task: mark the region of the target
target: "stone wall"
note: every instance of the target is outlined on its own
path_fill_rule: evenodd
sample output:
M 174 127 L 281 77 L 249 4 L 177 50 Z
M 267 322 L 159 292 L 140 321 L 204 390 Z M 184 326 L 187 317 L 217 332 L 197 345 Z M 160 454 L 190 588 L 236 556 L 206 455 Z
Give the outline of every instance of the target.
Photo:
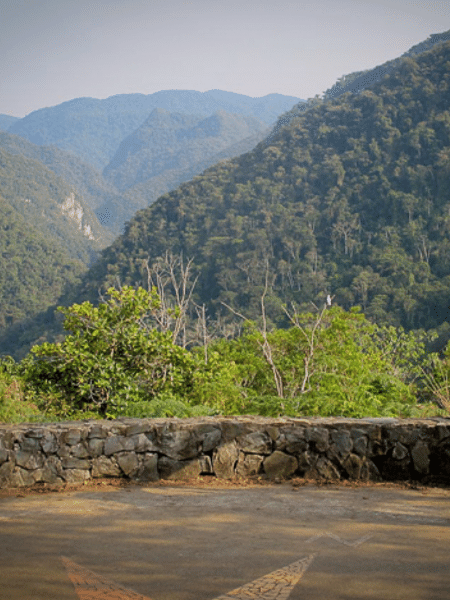
M 36 484 L 58 484 L 81 482 L 92 478 L 123 477 L 144 481 L 189 478 L 205 475 L 221 478 L 260 476 L 275 479 L 298 477 L 328 480 L 348 479 L 363 480 L 416 480 L 425 483 L 450 483 L 450 419 L 405 420 L 395 419 L 346 419 L 340 418 L 318 419 L 269 419 L 254 417 L 171 419 L 122 419 L 114 421 L 90 421 L 44 424 L 0 425 L 0 487 L 21 487 Z

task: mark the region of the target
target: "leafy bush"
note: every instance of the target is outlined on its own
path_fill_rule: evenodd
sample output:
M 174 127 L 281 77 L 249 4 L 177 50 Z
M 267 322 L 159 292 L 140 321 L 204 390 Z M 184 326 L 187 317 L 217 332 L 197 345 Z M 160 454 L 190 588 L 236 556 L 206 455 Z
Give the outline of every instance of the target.
M 17 366 L 12 358 L 7 357 L 0 360 L 0 422 L 7 423 L 11 423 L 31 421 L 39 415 L 38 407 L 34 404 L 25 400 L 23 392 L 23 385 L 19 377 L 16 376 Z
M 112 288 L 108 290 L 109 299 L 95 308 L 90 302 L 59 309 L 66 317 L 64 328 L 72 332 L 63 342 L 55 344 L 47 343 L 32 348 L 32 354 L 22 361 L 24 377 L 29 388 L 41 394 L 46 393 L 53 397 L 60 406 L 68 405 L 80 411 L 89 411 L 110 417 L 127 414 L 129 407 L 152 399 L 167 392 L 181 398 L 190 392 L 194 367 L 194 359 L 188 351 L 173 344 L 171 332 L 161 332 L 150 325 L 151 313 L 159 307 L 159 298 L 155 291 L 148 292 L 141 288 L 124 287 L 120 292 Z

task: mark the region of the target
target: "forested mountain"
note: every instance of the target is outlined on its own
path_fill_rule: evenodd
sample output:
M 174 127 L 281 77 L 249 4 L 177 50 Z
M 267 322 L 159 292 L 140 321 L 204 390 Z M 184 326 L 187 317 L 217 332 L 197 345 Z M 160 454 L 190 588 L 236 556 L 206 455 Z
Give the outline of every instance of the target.
M 19 120 L 19 118 L 13 116 L 2 114 L 0 114 L 0 130 L 7 130 L 11 125 L 12 127 L 13 123 Z
M 67 284 L 76 282 L 87 266 L 80 260 L 72 258 L 56 237 L 42 232 L 24 215 L 10 205 L 4 197 L 0 194 L 0 294 L 1 298 L 0 327 L 4 327 L 34 316 L 48 306 L 54 303 L 64 291 Z
M 16 143 L 29 156 L 36 156 L 30 143 L 15 136 L 0 132 L 0 329 L 13 327 L 12 343 L 17 343 L 22 333 L 22 322 L 30 320 L 56 302 L 68 285 L 77 282 L 80 276 L 97 257 L 100 250 L 107 244 L 108 238 L 94 214 L 75 189 L 36 158 L 30 158 L 22 154 L 6 152 L 3 148 L 8 145 L 11 150 L 17 151 Z M 41 149 L 50 157 L 53 149 Z M 60 151 L 55 149 L 57 155 Z
M 359 93 L 382 79 L 398 67 L 403 58 L 408 57 L 413 57 L 431 49 L 450 40 L 450 30 L 442 33 L 430 35 L 428 39 L 412 47 L 401 56 L 368 70 L 344 75 L 330 88 L 323 93 L 321 100 L 329 100 L 337 97 L 345 93 Z M 278 120 L 273 132 L 277 132 L 279 128 L 287 124 L 291 119 L 310 107 L 311 103 L 317 102 L 319 98 L 319 94 L 315 99 L 311 99 L 306 103 L 298 103 L 292 109 L 281 116 Z
M 154 109 L 145 123 L 123 141 L 109 164 L 103 171 L 105 178 L 121 192 L 126 192 L 126 202 L 121 202 L 122 206 L 117 208 L 117 199 L 113 198 L 104 204 L 100 210 L 119 216 L 120 225 L 131 218 L 138 210 L 152 204 L 158 197 L 203 171 L 208 167 L 222 159 L 232 157 L 251 149 L 268 134 L 269 130 L 264 123 L 254 118 L 220 111 L 206 118 L 178 113 L 170 113 L 163 109 Z
M 450 43 L 443 43 L 426 53 L 401 59 L 391 73 L 358 94 L 347 93 L 326 101 L 316 100 L 277 131 L 268 144 L 263 141 L 250 153 L 214 167 L 161 198 L 149 208 L 139 212 L 116 242 L 103 252 L 100 261 L 89 270 L 78 298 L 96 297 L 98 287 L 119 281 L 123 284 L 145 281 L 144 260 L 153 259 L 167 250 L 193 258 L 201 274 L 197 289 L 198 301 L 208 303 L 211 311 L 220 310 L 223 301 L 251 317 L 258 313 L 266 261 L 274 281 L 272 293 L 281 300 L 305 306 L 330 294 L 345 308 L 358 303 L 372 319 L 413 328 L 439 326 L 448 316 L 450 284 L 450 111 Z
M 207 117 L 220 110 L 258 119 L 268 125 L 274 122 L 279 115 L 293 106 L 300 99 L 278 94 L 270 94 L 261 98 L 252 98 L 247 96 L 219 90 L 204 92 L 181 90 L 167 90 L 148 95 L 138 94 L 129 94 L 113 96 L 104 100 L 89 98 L 78 98 L 53 107 L 36 110 L 13 124 L 8 131 L 20 135 L 37 145 L 55 145 L 78 156 L 99 170 L 103 169 L 111 160 L 123 139 L 141 126 L 155 108 L 160 108 L 172 112 Z
M 69 184 L 37 160 L 9 153 L 0 148 L 0 189 L 3 199 L 33 227 L 49 240 L 54 239 L 67 251 L 69 256 L 82 260 L 86 264 L 90 264 L 96 259 L 98 251 L 105 246 L 104 232 L 95 215 Z
M 0 131 L 0 148 L 11 154 L 18 155 L 38 161 L 70 185 L 82 197 L 85 204 L 94 211 L 113 197 L 120 195 L 115 187 L 108 184 L 101 174 L 91 166 L 74 155 L 55 146 L 40 146 L 32 143 L 20 136 Z M 115 238 L 108 228 L 108 223 L 101 223 L 104 227 L 101 234 L 104 239 L 104 247 Z
M 121 143 L 114 157 L 104 170 L 105 177 L 113 182 L 119 190 L 124 190 L 169 170 L 187 168 L 200 161 L 210 159 L 220 151 L 245 138 L 258 133 L 264 134 L 267 129 L 264 123 L 252 117 L 246 117 L 219 111 L 204 119 L 200 117 L 178 113 L 171 113 L 162 109 L 155 109 L 144 123 Z

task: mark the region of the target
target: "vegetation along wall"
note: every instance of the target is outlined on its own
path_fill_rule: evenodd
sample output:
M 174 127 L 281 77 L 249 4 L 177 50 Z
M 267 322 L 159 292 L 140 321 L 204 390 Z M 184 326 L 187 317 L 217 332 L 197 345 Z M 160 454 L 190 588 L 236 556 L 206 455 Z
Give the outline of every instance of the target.
M 450 483 L 450 418 L 418 419 L 345 419 L 341 418 L 309 419 L 239 417 L 235 418 L 167 419 L 123 419 L 112 421 L 90 421 L 38 424 L 0 425 L 0 487 L 22 487 L 37 484 L 57 484 L 80 482 L 94 478 L 121 477 L 142 481 L 156 481 L 160 479 L 186 479 L 202 475 L 220 478 L 246 477 L 260 475 L 270 479 L 300 477 L 328 480 L 350 479 L 370 481 L 393 480 L 416 480 L 425 483 Z

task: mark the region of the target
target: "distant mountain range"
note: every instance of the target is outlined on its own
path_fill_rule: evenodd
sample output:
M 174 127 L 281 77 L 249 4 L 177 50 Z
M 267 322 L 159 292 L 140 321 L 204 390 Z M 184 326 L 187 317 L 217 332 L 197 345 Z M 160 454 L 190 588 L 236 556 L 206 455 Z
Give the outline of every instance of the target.
M 33 112 L 9 126 L 8 131 L 21 136 L 38 145 L 55 145 L 77 156 L 100 171 L 110 162 L 124 138 L 131 134 L 143 124 L 153 110 L 158 108 L 171 112 L 205 117 L 210 116 L 220 110 L 233 114 L 256 118 L 267 125 L 272 124 L 281 113 L 289 109 L 301 99 L 273 93 L 260 98 L 216 90 L 202 92 L 183 90 L 167 90 L 148 95 L 138 94 L 129 94 L 113 96 L 104 100 L 89 98 L 78 98 L 53 107 L 41 109 Z
M 0 147 L 16 154 L 22 154 L 40 161 L 68 182 L 94 212 L 105 230 L 105 237 L 121 234 L 124 224 L 136 211 L 149 205 L 161 195 L 201 172 L 219 160 L 224 160 L 250 150 L 268 134 L 278 115 L 298 102 L 298 98 L 274 94 L 258 98 L 217 90 L 202 93 L 194 91 L 170 90 L 149 95 L 133 94 L 114 96 L 105 100 L 78 98 L 54 107 L 37 110 L 21 119 L 5 116 L 4 121 L 0 116 L 0 128 L 7 127 L 8 131 L 0 135 Z

